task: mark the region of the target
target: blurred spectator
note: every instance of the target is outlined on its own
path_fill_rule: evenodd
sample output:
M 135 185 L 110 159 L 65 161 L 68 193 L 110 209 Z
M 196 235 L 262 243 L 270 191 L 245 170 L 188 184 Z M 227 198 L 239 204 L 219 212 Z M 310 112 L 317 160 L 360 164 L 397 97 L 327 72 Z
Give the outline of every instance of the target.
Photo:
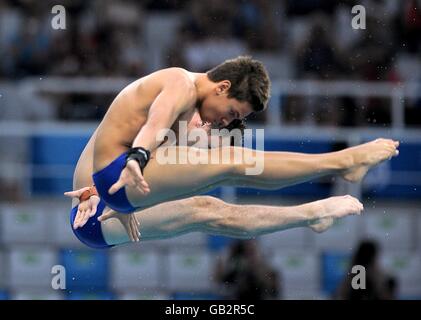
M 248 51 L 246 44 L 242 39 L 234 37 L 233 32 L 233 27 L 235 11 L 234 3 L 221 0 L 215 0 L 210 2 L 204 2 L 192 1 L 187 9 L 189 13 L 185 16 L 185 20 L 180 31 L 183 33 L 182 37 L 184 41 L 182 47 L 176 42 L 177 50 L 181 50 L 182 60 L 186 62 L 186 67 L 192 70 L 201 72 L 206 71 L 226 59 L 236 56 L 244 54 Z
M 421 49 L 421 36 L 420 38 L 421 30 L 421 1 L 417 0 L 407 0 L 402 7 L 402 12 L 399 23 L 400 23 L 402 34 L 402 41 L 404 44 L 404 48 L 410 53 L 419 53 Z
M 309 37 L 298 50 L 296 64 L 298 77 L 303 78 L 311 78 L 324 79 L 333 78 L 338 75 L 338 74 L 341 69 L 339 57 L 339 50 L 328 30 L 330 30 L 332 26 L 326 23 L 323 16 L 318 16 L 314 23 L 309 34 Z
M 305 15 L 310 14 L 316 12 L 322 12 L 325 14 L 333 14 L 337 5 L 340 4 L 334 0 L 310 0 L 302 1 L 286 0 L 287 7 L 287 11 L 288 15 L 295 16 Z
M 184 0 L 143 0 L 144 3 L 147 10 L 158 11 L 171 11 L 178 10 L 182 9 L 185 4 L 188 1 Z
M 238 300 L 249 300 L 272 299 L 278 298 L 280 291 L 278 286 L 279 282 L 278 274 L 270 267 L 264 259 L 255 240 L 235 241 L 229 249 L 229 254 L 225 261 L 220 260 L 216 266 L 215 279 L 224 287 L 226 294 L 226 298 Z
M 280 10 L 281 10 L 279 1 L 253 0 L 243 0 L 238 2 L 238 10 L 234 17 L 233 32 L 235 36 L 246 41 L 250 49 L 262 51 L 273 51 L 280 48 L 282 41 L 280 34 L 281 30 Z
M 379 23 L 379 21 L 367 16 L 366 25 L 367 30 L 362 33 L 362 38 L 351 48 L 346 60 L 346 64 L 348 67 L 348 72 L 358 79 L 370 81 L 388 80 L 389 75 L 391 71 L 391 64 L 394 59 L 393 57 L 395 53 L 394 35 L 392 25 L 384 23 L 386 22 Z
M 335 295 L 335 299 L 356 300 L 375 300 L 396 299 L 396 288 L 397 286 L 396 279 L 385 274 L 379 264 L 379 251 L 377 243 L 373 241 L 367 240 L 361 242 L 353 257 L 349 271 L 347 275 L 339 287 Z M 366 289 L 353 289 L 351 283 L 353 277 L 357 275 L 352 273 L 351 272 L 352 267 L 357 265 L 365 267 L 366 277 Z

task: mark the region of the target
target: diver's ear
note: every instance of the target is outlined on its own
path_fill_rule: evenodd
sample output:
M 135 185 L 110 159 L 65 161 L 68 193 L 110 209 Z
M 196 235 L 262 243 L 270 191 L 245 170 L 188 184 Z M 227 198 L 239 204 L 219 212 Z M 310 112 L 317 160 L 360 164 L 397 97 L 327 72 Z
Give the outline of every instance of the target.
M 231 82 L 228 80 L 224 80 L 219 82 L 216 88 L 216 91 L 217 95 L 226 94 L 227 94 L 231 86 Z

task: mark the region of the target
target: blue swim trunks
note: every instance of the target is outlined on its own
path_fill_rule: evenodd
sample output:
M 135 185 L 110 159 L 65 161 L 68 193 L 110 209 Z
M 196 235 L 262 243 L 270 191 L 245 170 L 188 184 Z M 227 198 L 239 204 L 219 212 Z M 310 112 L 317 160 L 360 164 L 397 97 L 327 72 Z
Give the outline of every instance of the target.
M 86 245 L 92 248 L 99 249 L 112 247 L 115 245 L 110 245 L 106 243 L 102 233 L 101 224 L 97 219 L 102 213 L 106 205 L 101 199 L 98 205 L 96 214 L 89 219 L 84 226 L 74 230 L 73 225 L 78 208 L 78 206 L 71 209 L 70 216 L 70 221 L 71 227 L 74 233 L 79 240 Z
M 96 188 L 101 199 L 105 202 L 107 206 L 116 211 L 122 213 L 131 213 L 137 209 L 131 205 L 126 195 L 125 188 L 122 188 L 112 195 L 108 193 L 109 188 L 119 179 L 121 173 L 125 166 L 126 160 L 127 152 L 124 152 L 106 167 L 97 172 L 93 174 L 93 178 Z

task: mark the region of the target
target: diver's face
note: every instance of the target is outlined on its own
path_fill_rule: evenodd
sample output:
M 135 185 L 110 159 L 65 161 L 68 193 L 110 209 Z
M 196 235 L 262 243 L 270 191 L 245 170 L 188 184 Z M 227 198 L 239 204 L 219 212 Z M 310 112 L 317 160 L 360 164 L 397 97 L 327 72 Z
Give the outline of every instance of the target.
M 247 102 L 238 101 L 237 99 L 228 97 L 228 92 L 230 85 L 230 81 L 222 81 L 217 84 L 215 88 L 202 102 L 200 109 L 200 115 L 203 121 L 209 122 L 213 128 L 222 128 L 226 126 L 236 119 L 243 119 L 253 112 L 251 105 Z
M 205 132 L 209 132 L 210 130 L 210 124 L 202 120 L 198 111 L 196 110 L 193 116 L 189 122 L 187 126 L 187 131 L 190 132 L 193 130 L 198 129 L 203 129 L 207 131 Z

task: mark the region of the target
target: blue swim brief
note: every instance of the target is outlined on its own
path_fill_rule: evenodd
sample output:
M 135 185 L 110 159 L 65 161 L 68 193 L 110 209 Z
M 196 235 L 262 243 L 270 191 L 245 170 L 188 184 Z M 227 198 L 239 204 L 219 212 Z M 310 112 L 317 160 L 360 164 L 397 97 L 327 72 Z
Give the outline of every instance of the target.
M 89 218 L 85 225 L 75 230 L 73 227 L 74 222 L 78 208 L 78 206 L 71 209 L 70 216 L 70 221 L 71 227 L 74 233 L 79 240 L 86 245 L 92 248 L 99 249 L 112 247 L 115 245 L 110 245 L 106 243 L 102 233 L 101 224 L 97 219 L 102 213 L 106 205 L 101 199 L 98 205 L 97 210 L 95 215 Z
M 119 179 L 121 173 L 125 166 L 127 152 L 124 152 L 106 167 L 97 172 L 93 174 L 93 178 L 96 188 L 101 199 L 105 202 L 107 206 L 116 211 L 122 213 L 131 213 L 137 209 L 131 205 L 126 195 L 125 189 L 124 187 L 117 191 L 115 194 L 111 195 L 108 192 L 109 188 Z

